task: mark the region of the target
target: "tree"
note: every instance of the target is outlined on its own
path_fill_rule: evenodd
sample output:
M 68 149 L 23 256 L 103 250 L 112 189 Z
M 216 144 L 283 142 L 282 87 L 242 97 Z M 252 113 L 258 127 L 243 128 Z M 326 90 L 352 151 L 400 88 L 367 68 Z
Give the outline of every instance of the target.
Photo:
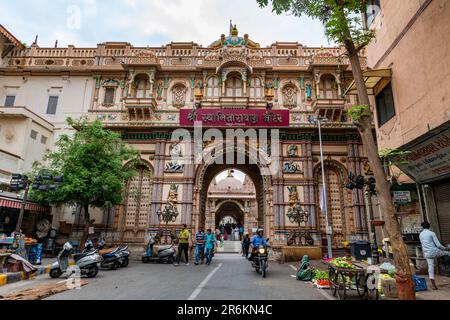
M 358 92 L 360 105 L 350 109 L 349 113 L 355 122 L 362 139 L 365 151 L 372 166 L 377 183 L 377 187 L 381 208 L 384 214 L 386 230 L 390 238 L 397 270 L 396 277 L 400 300 L 415 300 L 415 291 L 412 272 L 406 246 L 403 240 L 399 223 L 396 216 L 396 212 L 391 194 L 391 186 L 388 180 L 381 160 L 379 156 L 375 139 L 373 133 L 373 115 L 370 110 L 370 104 L 361 66 L 359 53 L 375 36 L 373 31 L 364 29 L 361 18 L 366 9 L 366 0 L 270 0 L 275 14 L 289 13 L 299 17 L 304 15 L 319 20 L 324 24 L 326 36 L 331 40 L 344 46 L 352 68 L 353 75 Z M 256 0 L 261 7 L 269 6 L 269 0 Z
M 34 169 L 34 175 L 43 170 L 55 175 L 61 175 L 65 178 L 55 191 L 41 192 L 36 192 L 32 194 L 33 199 L 40 202 L 45 202 L 55 205 L 68 204 L 81 206 L 84 210 L 85 224 L 81 245 L 82 247 L 88 238 L 88 231 L 92 224 L 89 212 L 89 207 L 106 208 L 122 204 L 124 183 L 136 174 L 136 166 L 139 160 L 138 152 L 125 144 L 118 133 L 103 129 L 102 124 L 98 121 L 90 123 L 85 119 L 75 121 L 69 118 L 67 122 L 77 130 L 72 137 L 63 134 L 56 144 L 56 151 L 48 152 L 43 159 L 49 165 L 35 164 Z M 128 161 L 129 165 L 123 166 Z

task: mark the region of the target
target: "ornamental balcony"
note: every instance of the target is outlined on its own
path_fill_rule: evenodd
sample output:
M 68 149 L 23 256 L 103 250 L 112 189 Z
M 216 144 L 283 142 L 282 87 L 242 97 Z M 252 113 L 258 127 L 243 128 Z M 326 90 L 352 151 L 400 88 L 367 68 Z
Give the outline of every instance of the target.
M 222 107 L 222 108 L 229 109 L 247 109 L 247 108 L 249 104 L 249 98 L 247 97 L 220 97 L 220 103 Z
M 314 101 L 312 105 L 313 107 L 313 111 L 316 116 L 320 116 L 325 117 L 331 121 L 329 122 L 338 123 L 348 123 L 349 121 L 346 110 L 347 101 L 343 98 L 337 98 L 335 99 L 318 99 Z
M 152 97 L 140 98 L 128 97 L 123 100 L 125 108 L 128 112 L 129 120 L 132 121 L 139 121 L 152 120 L 152 115 L 156 110 L 157 105 L 157 101 Z

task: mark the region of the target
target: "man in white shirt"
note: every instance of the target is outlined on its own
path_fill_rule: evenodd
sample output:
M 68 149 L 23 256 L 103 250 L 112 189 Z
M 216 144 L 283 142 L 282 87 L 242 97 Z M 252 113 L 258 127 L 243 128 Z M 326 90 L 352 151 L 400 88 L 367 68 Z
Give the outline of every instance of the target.
M 429 272 L 429 277 L 432 283 L 434 290 L 438 290 L 435 281 L 434 269 L 435 259 L 441 257 L 446 256 L 450 256 L 450 252 L 441 244 L 437 238 L 436 234 L 430 230 L 430 224 L 427 222 L 423 222 L 422 225 L 423 230 L 420 235 L 420 239 L 424 256 L 427 260 Z

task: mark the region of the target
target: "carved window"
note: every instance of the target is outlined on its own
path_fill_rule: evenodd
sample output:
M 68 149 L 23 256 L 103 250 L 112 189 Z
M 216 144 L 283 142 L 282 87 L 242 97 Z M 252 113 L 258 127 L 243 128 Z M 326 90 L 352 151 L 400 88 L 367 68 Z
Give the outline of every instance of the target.
M 181 85 L 176 85 L 172 90 L 173 97 L 172 95 L 173 106 L 177 108 L 181 108 L 185 106 L 186 102 L 186 93 L 187 91 L 185 86 Z
M 207 97 L 219 97 L 219 91 L 220 93 L 219 86 L 219 79 L 216 77 L 210 77 L 207 84 Z
M 149 92 L 149 79 L 147 75 L 140 75 L 136 77 L 135 82 L 135 97 L 138 98 L 143 99 L 141 98 L 146 98 Z
M 105 89 L 104 104 L 109 105 L 115 104 L 114 103 L 115 99 L 115 95 L 116 89 L 113 87 L 106 87 Z
M 250 91 L 249 89 L 250 97 L 253 98 L 261 98 L 262 96 L 262 92 L 261 79 L 259 78 L 251 78 L 250 81 Z
M 234 76 L 227 79 L 226 84 L 226 96 L 229 97 L 242 97 L 243 93 L 243 83 L 241 78 L 237 76 Z
M 338 97 L 338 91 L 336 79 L 331 75 L 325 75 L 321 78 L 320 87 L 320 94 L 322 99 L 337 99 Z
M 284 87 L 283 92 L 283 103 L 284 107 L 289 108 L 287 109 L 292 109 L 297 107 L 297 94 L 298 92 L 296 87 L 292 85 L 288 85 Z

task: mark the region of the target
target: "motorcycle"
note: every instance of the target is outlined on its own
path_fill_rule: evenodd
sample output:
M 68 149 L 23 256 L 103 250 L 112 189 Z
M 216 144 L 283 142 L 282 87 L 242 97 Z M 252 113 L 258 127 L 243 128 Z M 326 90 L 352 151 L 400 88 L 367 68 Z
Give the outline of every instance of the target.
M 173 244 L 171 245 L 166 246 L 162 247 L 158 250 L 157 254 L 155 255 L 153 250 L 156 243 L 155 239 L 152 237 L 150 239 L 145 252 L 142 257 L 142 262 L 145 263 L 153 262 L 173 264 L 175 260 L 175 256 L 176 250 Z
M 266 278 L 268 266 L 268 246 L 266 246 L 260 245 L 257 250 L 251 262 L 252 263 L 252 267 L 255 268 L 256 272 L 261 274 L 264 278 Z
M 128 266 L 130 253 L 128 250 L 128 246 L 121 246 L 115 249 L 104 249 L 105 245 L 106 244 L 104 240 L 101 240 L 98 245 L 98 250 L 103 259 L 102 263 L 100 265 L 101 268 L 115 270 L 119 268 Z
M 93 278 L 97 276 L 99 269 L 98 264 L 103 261 L 102 257 L 96 251 L 82 252 L 84 253 L 74 255 L 74 259 L 77 267 L 80 269 L 81 275 L 85 275 L 89 278 Z M 73 249 L 72 245 L 68 242 L 63 246 L 63 250 L 58 254 L 57 261 L 51 265 L 51 269 L 49 274 L 51 278 L 55 279 L 60 277 L 69 270 L 69 257 L 72 253 Z

